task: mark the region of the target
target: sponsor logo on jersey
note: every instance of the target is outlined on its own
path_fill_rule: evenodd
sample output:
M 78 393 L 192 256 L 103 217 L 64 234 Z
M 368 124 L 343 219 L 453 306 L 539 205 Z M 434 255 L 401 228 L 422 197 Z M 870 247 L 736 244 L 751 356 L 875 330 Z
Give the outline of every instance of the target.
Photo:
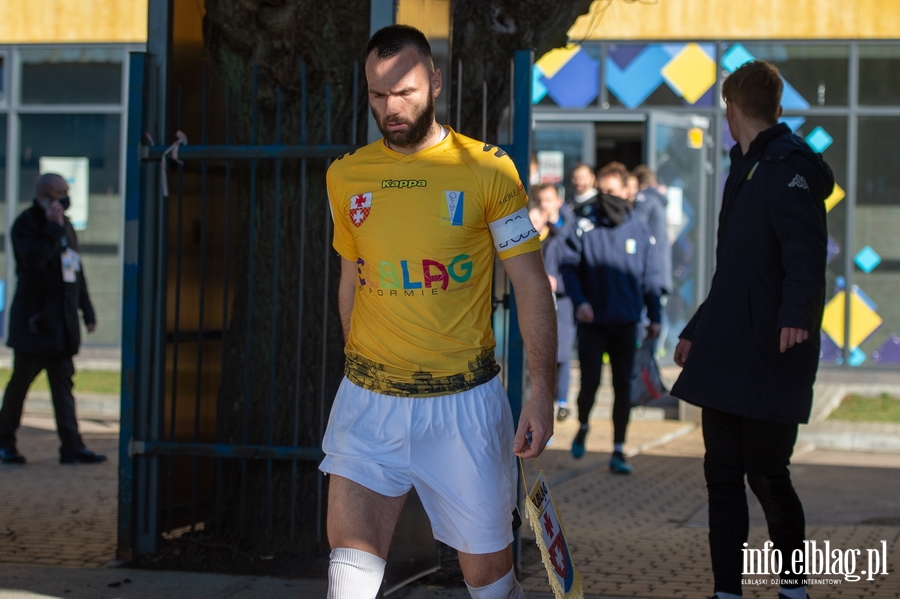
M 442 221 L 453 226 L 463 226 L 464 202 L 464 191 L 445 191 L 446 212 L 442 211 Z
M 406 188 L 427 187 L 427 180 L 396 180 L 388 179 L 382 181 L 382 188 Z
M 427 289 L 432 294 L 437 294 L 438 290 L 453 291 L 471 286 L 470 280 L 473 274 L 473 263 L 469 254 L 459 254 L 447 263 L 432 259 L 410 260 L 370 262 L 361 257 L 357 260 L 358 283 L 360 291 L 365 291 L 382 296 L 403 296 L 412 297 L 425 295 Z
M 350 197 L 350 203 L 349 216 L 353 225 L 358 228 L 363 224 L 371 212 L 372 206 L 372 202 L 373 192 L 367 192 Z

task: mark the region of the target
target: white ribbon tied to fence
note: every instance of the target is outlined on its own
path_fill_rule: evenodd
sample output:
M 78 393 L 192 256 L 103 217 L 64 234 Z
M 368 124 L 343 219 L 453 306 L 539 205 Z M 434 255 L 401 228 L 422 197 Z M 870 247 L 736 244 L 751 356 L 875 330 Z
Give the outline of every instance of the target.
M 175 133 L 176 140 L 163 153 L 160 160 L 160 179 L 163 197 L 168 197 L 169 191 L 167 172 L 166 163 L 167 165 L 167 156 L 171 154 L 172 159 L 179 164 L 184 164 L 178 157 L 178 148 L 182 145 L 188 145 L 188 140 L 186 134 L 180 130 Z

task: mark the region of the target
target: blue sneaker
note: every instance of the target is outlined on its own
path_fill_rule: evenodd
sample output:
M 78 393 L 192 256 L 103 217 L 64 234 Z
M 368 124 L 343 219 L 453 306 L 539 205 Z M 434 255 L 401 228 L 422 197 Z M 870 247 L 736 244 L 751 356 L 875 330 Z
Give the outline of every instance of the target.
M 616 474 L 631 474 L 633 469 L 626 461 L 624 454 L 620 452 L 613 452 L 609 465 L 610 471 Z
M 572 444 L 571 452 L 574 458 L 578 459 L 584 456 L 585 450 L 585 442 L 588 429 L 584 428 L 579 430 Z

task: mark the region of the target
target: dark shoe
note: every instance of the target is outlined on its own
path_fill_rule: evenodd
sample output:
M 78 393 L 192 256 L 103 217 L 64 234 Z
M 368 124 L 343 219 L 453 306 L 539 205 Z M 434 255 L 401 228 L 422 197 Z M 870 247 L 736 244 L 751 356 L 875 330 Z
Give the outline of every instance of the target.
M 626 461 L 624 454 L 620 452 L 614 452 L 611 457 L 609 467 L 611 472 L 618 474 L 631 474 L 633 469 Z
M 75 464 L 79 463 L 86 464 L 100 463 L 106 461 L 107 457 L 104 455 L 96 454 L 86 449 L 80 449 L 73 455 L 61 455 L 60 460 L 60 464 Z
M 580 429 L 577 434 L 574 440 L 571 448 L 571 452 L 574 458 L 579 459 L 585 454 L 585 442 L 588 429 Z
M 25 464 L 26 460 L 24 456 L 18 453 L 18 451 L 14 448 L 0 448 L 0 461 L 4 464 Z

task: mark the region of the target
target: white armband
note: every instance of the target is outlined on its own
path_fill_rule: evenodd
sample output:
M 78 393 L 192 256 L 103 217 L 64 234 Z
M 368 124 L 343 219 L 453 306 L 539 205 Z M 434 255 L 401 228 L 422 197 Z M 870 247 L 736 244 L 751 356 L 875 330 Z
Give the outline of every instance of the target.
M 523 207 L 514 213 L 490 223 L 489 225 L 494 242 L 495 248 L 498 253 L 513 248 L 531 238 L 538 235 L 530 219 L 526 208 Z

